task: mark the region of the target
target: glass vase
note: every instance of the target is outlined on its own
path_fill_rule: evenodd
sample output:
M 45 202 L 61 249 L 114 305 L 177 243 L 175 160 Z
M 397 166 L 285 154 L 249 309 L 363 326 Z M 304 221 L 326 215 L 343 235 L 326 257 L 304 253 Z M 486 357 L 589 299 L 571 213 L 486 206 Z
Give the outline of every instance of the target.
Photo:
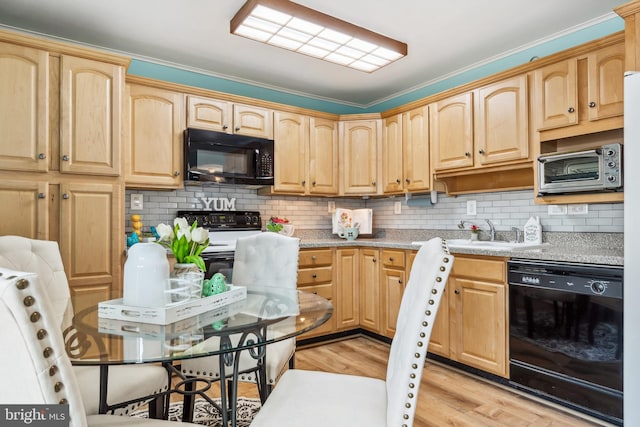
M 189 288 L 188 291 L 190 299 L 200 298 L 202 295 L 202 287 L 205 274 L 193 263 L 175 263 L 171 274 L 171 278 L 184 280 Z M 179 282 L 176 286 L 180 286 Z

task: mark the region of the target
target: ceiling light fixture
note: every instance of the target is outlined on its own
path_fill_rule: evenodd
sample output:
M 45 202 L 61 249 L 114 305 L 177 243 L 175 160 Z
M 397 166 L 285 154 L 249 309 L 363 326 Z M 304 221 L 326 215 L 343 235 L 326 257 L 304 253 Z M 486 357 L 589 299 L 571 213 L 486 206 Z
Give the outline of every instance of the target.
M 359 70 L 370 73 L 407 55 L 407 45 L 401 42 L 287 0 L 248 0 L 232 19 L 230 25 L 230 32 L 234 34 Z

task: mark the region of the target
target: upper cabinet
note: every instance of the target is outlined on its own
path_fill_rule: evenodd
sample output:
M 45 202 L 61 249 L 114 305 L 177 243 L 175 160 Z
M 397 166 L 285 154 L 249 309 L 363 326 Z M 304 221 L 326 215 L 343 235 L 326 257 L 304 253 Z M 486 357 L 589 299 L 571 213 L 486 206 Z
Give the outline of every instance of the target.
M 61 121 L 60 126 L 60 172 L 120 176 L 121 144 L 122 89 L 124 72 L 121 66 L 86 59 L 63 55 L 61 59 L 60 92 Z
M 435 171 L 473 166 L 473 92 L 468 92 L 442 100 L 430 105 L 430 115 L 431 145 L 433 156 L 433 165 Z
M 536 100 L 536 129 L 541 132 L 541 140 L 549 140 L 618 128 L 622 127 L 623 103 L 623 80 L 625 60 L 624 43 L 618 43 L 537 69 L 534 73 L 534 84 Z
M 381 120 L 358 120 L 356 121 L 345 121 L 340 123 L 340 159 L 341 194 L 348 195 L 375 195 L 378 191 L 378 162 L 379 140 L 381 132 Z
M 204 97 L 189 95 L 187 99 L 187 127 L 212 130 L 221 132 L 234 133 L 262 138 L 273 139 L 273 110 Z
M 125 118 L 124 132 L 127 149 L 125 155 L 125 182 L 127 186 L 142 188 L 178 188 L 183 186 L 183 180 L 182 172 L 183 166 L 183 136 L 185 127 L 184 116 L 184 94 L 160 88 L 136 84 L 126 84 L 126 93 Z
M 339 189 L 338 176 L 338 126 L 336 121 L 322 118 L 310 117 L 309 127 L 310 131 L 309 142 L 309 166 L 308 193 L 314 195 L 337 195 Z
M 431 189 L 429 134 L 428 136 L 429 125 L 428 106 L 423 106 L 404 113 L 389 117 L 384 119 L 381 157 L 382 163 L 382 191 L 386 194 L 427 191 Z
M 48 111 L 49 101 L 49 53 L 42 50 L 0 42 L 0 68 L 2 76 L 0 80 L 0 127 L 2 135 L 0 139 L 0 169 L 9 170 L 45 172 L 49 169 L 49 130 L 48 125 L 49 115 Z

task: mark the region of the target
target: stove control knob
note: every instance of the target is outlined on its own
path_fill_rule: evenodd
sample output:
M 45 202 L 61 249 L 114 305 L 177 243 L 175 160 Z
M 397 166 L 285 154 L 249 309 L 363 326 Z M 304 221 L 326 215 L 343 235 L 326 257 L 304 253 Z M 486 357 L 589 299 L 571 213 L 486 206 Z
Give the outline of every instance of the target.
M 601 281 L 591 281 L 590 283 L 590 287 L 592 292 L 598 295 L 602 295 L 606 290 L 607 286 L 607 282 Z

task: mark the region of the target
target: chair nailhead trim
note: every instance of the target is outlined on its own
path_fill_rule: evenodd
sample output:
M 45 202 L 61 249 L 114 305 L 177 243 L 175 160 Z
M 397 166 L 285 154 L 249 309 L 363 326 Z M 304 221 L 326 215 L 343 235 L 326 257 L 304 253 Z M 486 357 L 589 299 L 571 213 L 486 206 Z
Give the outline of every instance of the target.
M 29 281 L 25 279 L 19 279 L 16 283 L 16 287 L 21 290 L 22 290 L 28 287 L 29 283 Z
M 444 263 L 448 263 L 449 262 L 449 258 L 445 257 L 443 260 Z
M 423 332 L 421 332 L 420 335 L 421 338 L 425 338 L 426 336 L 427 335 Z
M 434 305 L 434 300 L 430 299 L 428 303 L 430 304 L 428 305 Z
M 50 376 L 54 376 L 58 371 L 59 370 L 57 366 L 58 365 L 52 365 L 49 369 L 49 374 Z
M 407 408 L 411 408 L 411 404 L 410 403 L 406 403 L 405 406 Z
M 408 396 L 409 398 L 413 398 L 414 396 L 414 394 L 413 393 L 409 393 Z
M 441 266 L 440 269 L 440 271 L 444 272 L 446 269 L 444 266 Z
M 41 315 L 39 312 L 35 312 L 30 315 L 30 319 L 32 323 L 35 323 L 39 321 L 41 317 Z
M 436 276 L 436 282 L 442 282 L 442 278 L 438 276 L 437 278 Z
M 437 294 L 438 290 L 437 292 L 437 288 L 436 290 L 435 288 L 431 290 L 432 294 Z
M 409 417 L 409 416 L 405 414 L 403 417 L 404 419 L 408 419 Z
M 55 392 L 60 392 L 64 386 L 62 382 L 56 382 L 54 386 L 54 388 Z
M 423 345 L 423 343 L 419 341 L 417 344 L 418 347 L 422 347 Z
M 46 347 L 43 351 L 43 355 L 45 358 L 49 358 L 53 353 L 54 352 L 52 348 L 50 347 Z
M 35 299 L 31 296 L 26 296 L 23 301 L 24 305 L 28 307 L 33 305 L 35 303 Z
M 417 369 L 418 365 L 417 367 L 417 364 L 412 364 L 412 368 L 415 369 Z
M 411 375 L 410 373 L 410 378 L 413 379 L 417 376 L 413 373 Z
M 414 383 L 410 383 L 409 386 L 409 388 L 413 388 L 411 389 L 415 388 L 415 384 Z
M 423 321 L 422 324 L 424 327 L 428 326 L 428 323 L 425 321 Z
M 430 310 L 426 310 L 425 314 L 428 316 L 432 315 L 431 314 L 431 311 Z
M 44 339 L 48 334 L 46 330 L 42 329 L 39 329 L 37 333 L 37 338 L 40 340 Z
M 420 354 L 419 353 L 415 353 L 414 357 L 415 355 L 415 358 L 420 358 Z
M 65 398 L 64 398 L 60 400 L 59 403 L 60 404 L 68 404 L 68 400 Z

